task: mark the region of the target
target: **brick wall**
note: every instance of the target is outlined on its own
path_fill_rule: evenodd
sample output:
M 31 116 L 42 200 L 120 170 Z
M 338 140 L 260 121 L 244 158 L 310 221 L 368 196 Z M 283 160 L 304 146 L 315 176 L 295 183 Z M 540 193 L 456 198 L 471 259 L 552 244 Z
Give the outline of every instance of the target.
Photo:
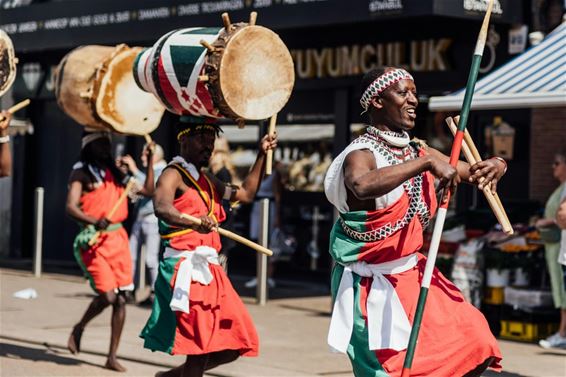
M 550 108 L 532 109 L 532 115 L 530 149 L 530 179 L 529 186 L 530 198 L 540 200 L 543 204 L 555 188 L 557 187 L 558 183 L 552 176 L 552 163 L 555 153 L 561 148 L 566 147 L 566 107 L 561 108 Z

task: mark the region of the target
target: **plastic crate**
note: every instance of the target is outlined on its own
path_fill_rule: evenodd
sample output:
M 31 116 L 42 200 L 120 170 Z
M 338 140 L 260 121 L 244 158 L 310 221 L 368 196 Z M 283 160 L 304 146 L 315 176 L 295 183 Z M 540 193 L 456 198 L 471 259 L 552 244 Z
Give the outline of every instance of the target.
M 546 291 L 533 289 L 525 289 L 510 287 L 505 287 L 504 297 L 505 304 L 520 308 L 553 307 L 552 293 L 550 291 Z
M 541 339 L 543 339 L 554 333 L 558 330 L 559 324 L 557 323 L 537 323 L 521 322 L 509 320 L 501 320 L 501 325 L 500 338 L 525 342 L 536 342 Z
M 507 305 L 501 305 L 501 326 L 500 337 L 506 339 L 528 342 L 535 342 L 548 336 L 556 332 L 559 326 L 560 317 L 560 313 L 558 309 L 540 308 L 531 308 L 517 309 Z
M 484 303 L 492 305 L 502 305 L 504 302 L 504 288 L 502 287 L 486 287 L 484 295 Z

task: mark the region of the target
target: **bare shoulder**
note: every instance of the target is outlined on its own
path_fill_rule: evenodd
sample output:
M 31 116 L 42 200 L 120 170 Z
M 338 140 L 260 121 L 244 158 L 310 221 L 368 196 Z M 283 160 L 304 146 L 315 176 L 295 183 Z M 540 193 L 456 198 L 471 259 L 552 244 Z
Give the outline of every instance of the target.
M 175 184 L 179 185 L 182 180 L 182 178 L 180 172 L 175 168 L 171 166 L 167 166 L 162 172 L 158 179 L 158 184 L 165 184 L 170 185 Z
M 89 178 L 87 174 L 82 167 L 77 169 L 73 169 L 70 174 L 69 179 L 69 184 L 70 184 L 74 182 L 79 182 L 84 185 L 88 184 L 89 180 Z
M 156 194 L 164 194 L 177 193 L 179 194 L 187 190 L 187 185 L 184 181 L 186 178 L 182 176 L 181 172 L 176 168 L 170 165 L 165 168 L 161 174 L 157 181 L 156 190 Z
M 344 163 L 345 168 L 355 168 L 353 169 L 360 168 L 376 169 L 376 164 L 373 152 L 367 149 L 358 149 L 360 150 L 355 150 L 349 153 L 346 157 Z

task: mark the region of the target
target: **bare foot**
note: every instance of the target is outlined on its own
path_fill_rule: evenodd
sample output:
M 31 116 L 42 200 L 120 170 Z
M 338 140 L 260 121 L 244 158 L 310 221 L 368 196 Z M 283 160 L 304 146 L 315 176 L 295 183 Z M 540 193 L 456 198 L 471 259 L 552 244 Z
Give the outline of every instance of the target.
M 117 360 L 116 358 L 108 358 L 106 364 L 105 363 L 105 368 L 116 371 L 121 372 L 126 372 L 126 368 L 121 365 Z
M 67 347 L 72 354 L 76 354 L 80 352 L 80 347 L 81 337 L 84 329 L 76 325 L 73 329 L 68 341 Z

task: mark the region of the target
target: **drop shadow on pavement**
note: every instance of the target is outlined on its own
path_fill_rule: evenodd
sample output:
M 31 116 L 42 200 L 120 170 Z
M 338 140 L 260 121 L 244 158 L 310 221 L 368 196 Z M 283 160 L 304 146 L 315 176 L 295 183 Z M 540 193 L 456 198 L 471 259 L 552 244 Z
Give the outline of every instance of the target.
M 311 316 L 324 317 L 329 317 L 331 316 L 330 307 L 328 311 L 322 311 L 317 309 L 300 306 L 296 305 L 280 304 L 279 307 L 292 310 L 305 312 L 310 313 Z
M 38 347 L 44 347 L 46 351 L 40 350 L 44 355 L 52 356 L 47 352 L 57 353 L 68 352 L 66 346 L 50 343 L 38 341 L 33 341 L 26 339 L 21 339 L 17 337 L 0 335 L 0 339 L 21 343 L 29 344 Z M 161 368 L 168 369 L 175 367 L 175 365 L 168 363 L 160 363 L 145 359 L 133 357 L 129 357 L 119 354 L 118 355 L 118 359 L 146 365 L 156 366 Z M 103 368 L 105 365 L 91 363 L 77 359 L 59 356 L 55 355 L 55 356 L 73 362 L 66 365 L 87 364 Z M 81 349 L 81 354 L 85 354 L 107 357 L 107 353 L 90 350 Z M 2 356 L 5 351 L 4 345 L 9 343 L 0 342 L 0 356 Z M 20 347 L 31 350 L 39 351 L 35 348 Z M 50 358 L 45 360 L 50 361 Z
M 528 376 L 521 374 L 514 373 L 502 371 L 503 372 L 498 372 L 500 373 L 489 370 L 482 374 L 482 377 L 531 377 L 533 376 Z
M 274 288 L 269 288 L 268 297 L 269 300 L 273 300 L 295 298 L 299 298 L 322 297 L 329 296 L 330 292 L 328 286 L 317 282 L 291 280 L 287 279 L 275 279 L 276 285 Z M 249 288 L 244 285 L 252 278 L 252 276 L 234 275 L 230 275 L 230 280 L 234 288 L 241 297 L 256 297 L 256 286 Z
M 0 342 L 0 357 L 3 357 L 15 360 L 28 360 L 36 362 L 39 361 L 44 361 L 62 365 L 82 365 L 84 364 L 99 367 L 103 367 L 103 365 L 88 362 L 68 357 L 58 355 L 59 351 L 49 347 L 48 346 L 43 349 L 28 347 L 2 342 Z

